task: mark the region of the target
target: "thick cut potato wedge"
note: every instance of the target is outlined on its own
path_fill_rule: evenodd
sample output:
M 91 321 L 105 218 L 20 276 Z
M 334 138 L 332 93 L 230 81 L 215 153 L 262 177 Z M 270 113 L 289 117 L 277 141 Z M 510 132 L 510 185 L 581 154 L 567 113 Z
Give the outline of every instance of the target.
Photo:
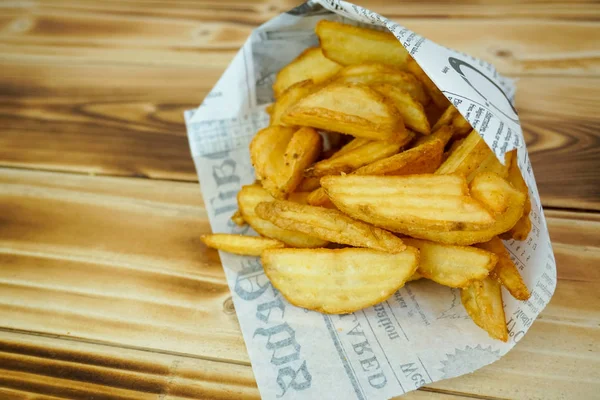
M 297 188 L 303 178 L 304 170 L 317 159 L 322 149 L 322 137 L 312 128 L 304 127 L 294 132 L 293 128 L 287 128 L 276 126 L 271 126 L 258 132 L 251 142 L 250 149 L 251 160 L 255 168 L 255 173 L 265 189 L 273 196 L 277 198 L 285 198 Z
M 416 271 L 418 263 L 418 250 L 408 246 L 405 251 L 394 254 L 381 252 L 370 249 L 347 248 L 343 249 L 277 249 L 264 251 L 261 258 L 265 272 L 272 284 L 291 303 L 297 306 L 330 314 L 339 314 L 350 313 L 374 305 L 387 299 L 405 283 Z
M 414 75 L 396 68 L 387 65 L 374 63 L 366 63 L 368 64 L 352 65 L 344 68 L 335 76 L 335 81 L 341 83 L 347 83 L 362 84 L 371 86 L 381 84 L 389 84 L 402 90 L 411 95 L 417 101 L 424 105 L 428 104 L 430 99 L 425 91 L 421 82 L 416 79 Z
M 321 48 L 317 47 L 313 47 L 305 50 L 295 59 L 289 64 L 279 71 L 273 85 L 273 89 L 275 98 L 279 98 L 289 87 L 298 82 L 306 80 L 310 80 L 317 84 L 327 80 L 339 72 L 342 66 L 323 55 Z
M 530 293 L 521 276 L 515 264 L 511 259 L 508 251 L 502 242 L 498 237 L 494 237 L 491 241 L 477 244 L 476 247 L 492 252 L 498 256 L 498 263 L 494 269 L 490 274 L 490 276 L 499 280 L 511 294 L 515 298 L 522 301 L 528 300 L 530 296 Z
M 309 126 L 320 129 L 329 130 L 375 140 L 403 141 L 409 134 L 397 109 L 392 102 L 377 92 L 364 85 L 344 84 L 330 84 L 322 89 L 302 99 L 293 106 L 287 109 L 282 118 L 283 122 L 290 125 Z
M 231 219 L 236 225 L 240 226 L 242 226 L 246 225 L 246 223 L 240 211 L 238 210 L 237 209 L 231 217 Z
M 444 148 L 453 136 L 453 129 L 449 126 L 445 125 L 433 131 L 432 135 L 420 136 L 412 143 L 412 147 L 417 147 L 429 141 L 438 140 L 442 142 Z
M 455 138 L 459 138 L 463 137 L 472 131 L 473 129 L 469 122 L 464 118 L 458 111 L 454 116 L 452 120 L 452 127 L 455 134 Z
M 446 286 L 460 288 L 468 286 L 472 281 L 484 279 L 496 265 L 498 261 L 498 256 L 492 252 L 473 247 L 465 246 L 458 246 L 442 244 L 424 240 L 405 238 L 404 242 L 408 245 L 419 249 L 420 257 L 418 272 L 424 277 Z
M 487 332 L 493 338 L 506 342 L 508 339 L 508 332 L 503 305 L 501 286 L 497 281 L 488 277 L 480 281 L 474 281 L 467 287 L 461 290 L 461 299 L 463 304 L 469 315 L 476 324 Z M 278 251 L 276 250 L 267 250 L 270 251 Z
M 296 190 L 300 192 L 311 192 L 320 187 L 320 178 L 316 177 L 305 177 L 298 186 Z
M 441 115 L 434 125 L 432 129 L 434 132 L 443 126 L 451 126 L 454 118 L 459 112 L 458 111 L 453 105 L 449 105 Z
M 495 222 L 486 229 L 474 230 L 469 229 L 444 231 L 436 231 L 416 226 L 411 226 L 407 228 L 406 232 L 402 232 L 414 237 L 447 244 L 468 245 L 489 241 L 496 236 L 511 229 L 523 214 L 525 196 L 506 181 L 494 173 L 481 173 L 474 178 L 470 185 L 473 198 L 488 209 L 494 216 Z
M 308 197 L 307 201 L 310 205 L 323 207 L 333 209 L 337 209 L 330 199 L 325 190 L 321 186 L 319 188 L 313 191 Z
M 342 173 L 349 173 L 363 166 L 398 153 L 403 146 L 410 141 L 410 136 L 407 136 L 405 141 L 401 142 L 372 141 L 346 153 L 341 155 L 335 155 L 331 158 L 320 161 L 316 163 L 305 171 L 305 176 L 315 177 L 319 177 L 327 175 L 334 175 Z
M 304 192 L 299 191 L 291 193 L 288 199 L 289 201 L 301 204 L 308 204 L 308 198 L 311 192 L 307 191 Z
M 398 68 L 403 68 L 408 60 L 409 54 L 395 36 L 388 32 L 384 32 L 321 19 L 314 30 L 319 38 L 323 52 L 326 57 L 342 65 L 358 64 L 366 62 L 376 62 L 393 65 Z
M 268 221 L 261 218 L 257 215 L 255 209 L 258 204 L 262 202 L 267 202 L 276 200 L 258 184 L 244 186 L 237 196 L 239 209 L 244 219 L 255 231 L 264 236 L 281 241 L 287 245 L 293 247 L 302 247 L 313 248 L 326 246 L 328 242 L 314 237 L 293 231 L 282 229 Z
M 201 236 L 201 240 L 209 247 L 220 250 L 240 255 L 255 256 L 260 256 L 264 250 L 268 249 L 281 248 L 285 247 L 284 243 L 278 240 L 262 237 L 257 237 L 233 234 L 209 234 Z
M 531 221 L 529 215 L 531 211 L 531 200 L 529 196 L 529 191 L 518 166 L 516 151 L 512 159 L 508 171 L 508 179 L 511 184 L 525 196 L 525 205 L 522 217 L 517 222 L 510 230 L 500 235 L 504 239 L 513 239 L 521 241 L 526 240 L 532 228 Z
M 314 84 L 311 80 L 306 80 L 295 83 L 283 92 L 273 105 L 273 109 L 270 120 L 270 125 L 280 125 L 287 126 L 281 119 L 287 109 L 294 105 L 301 99 L 318 90 L 322 86 Z
M 395 232 L 410 234 L 410 227 L 434 231 L 447 231 L 459 229 L 484 229 L 494 224 L 494 218 L 481 204 L 469 196 L 465 178 L 454 175 L 437 175 L 422 175 L 396 176 L 363 176 L 359 175 L 329 176 L 321 178 L 321 185 L 337 208 L 352 217 Z
M 261 217 L 284 229 L 293 230 L 307 234 L 327 241 L 359 247 L 366 247 L 382 251 L 393 253 L 403 252 L 406 248 L 401 239 L 389 232 L 360 221 L 355 220 L 337 210 L 333 210 L 320 207 L 299 204 L 287 201 L 277 201 L 268 203 L 260 203 L 256 208 L 256 213 Z
M 423 278 L 423 276 L 419 273 L 418 269 L 407 281 L 407 282 L 419 280 Z
M 442 157 L 444 149 L 444 145 L 441 140 L 435 139 L 424 143 L 395 155 L 380 160 L 364 166 L 356 170 L 353 174 L 360 175 L 399 175 L 426 174 L 435 172 L 442 162 Z M 450 129 L 446 127 L 442 129 Z
M 431 129 L 423 105 L 413 98 L 410 94 L 399 88 L 393 85 L 385 83 L 377 84 L 371 86 L 374 89 L 392 101 L 396 106 L 407 127 L 419 133 L 426 135 L 431 134 Z
M 509 169 L 513 159 L 513 157 L 516 157 L 516 151 L 514 150 L 505 154 L 505 165 L 502 165 L 495 154 L 490 150 L 488 155 L 480 164 L 476 169 L 467 176 L 467 181 L 471 182 L 474 177 L 479 174 L 485 172 L 492 172 L 505 179 L 508 179 Z
M 413 74 L 420 81 L 421 81 L 427 92 L 437 107 L 441 109 L 445 109 L 450 103 L 448 100 L 428 76 L 421 68 L 414 59 L 410 58 L 407 64 L 407 70 Z
M 478 168 L 483 161 L 488 157 L 491 151 L 485 142 L 474 129 L 471 132 L 454 151 L 452 151 L 448 157 L 436 172 L 436 174 L 460 174 L 466 176 Z

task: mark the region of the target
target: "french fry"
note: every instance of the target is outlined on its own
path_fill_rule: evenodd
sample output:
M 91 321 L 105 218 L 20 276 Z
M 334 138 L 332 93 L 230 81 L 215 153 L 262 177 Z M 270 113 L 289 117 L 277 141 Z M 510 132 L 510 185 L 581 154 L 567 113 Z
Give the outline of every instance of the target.
M 480 327 L 486 331 L 491 337 L 502 341 L 507 342 L 508 338 L 508 332 L 503 305 L 501 287 L 497 281 L 488 277 L 480 281 L 474 281 L 467 287 L 461 290 L 461 299 L 464 306 L 472 320 Z M 268 250 L 272 252 L 278 250 Z
M 256 213 L 261 217 L 284 229 L 298 231 L 327 241 L 359 247 L 365 247 L 392 253 L 403 252 L 406 248 L 401 239 L 389 232 L 360 221 L 355 220 L 339 211 L 307 205 L 303 205 L 287 201 L 261 202 L 256 208 Z
M 446 231 L 436 231 L 416 226 L 408 226 L 405 233 L 414 237 L 447 244 L 468 245 L 489 241 L 494 237 L 511 229 L 523 214 L 525 196 L 506 181 L 494 173 L 481 173 L 474 178 L 470 185 L 472 197 L 494 214 L 495 222 L 486 229 L 474 230 L 469 228 Z
M 247 224 L 246 223 L 240 211 L 238 210 L 236 210 L 232 216 L 231 219 L 235 224 L 239 226 L 243 226 Z
M 452 127 L 455 133 L 455 138 L 459 138 L 463 137 L 472 131 L 473 129 L 469 122 L 458 112 L 456 112 L 452 120 Z
M 321 136 L 312 128 L 304 127 L 294 132 L 294 129 L 277 126 L 271 126 L 258 132 L 252 141 L 250 147 L 250 153 L 257 177 L 268 192 L 276 198 L 286 198 L 300 183 L 303 177 L 304 169 L 313 163 L 321 152 L 322 144 Z
M 505 165 L 502 165 L 495 154 L 490 151 L 488 155 L 480 164 L 476 169 L 467 176 L 467 181 L 471 182 L 474 177 L 478 174 L 485 172 L 492 172 L 505 179 L 508 179 L 509 169 L 513 159 L 513 157 L 516 157 L 516 151 L 514 150 L 505 154 Z
M 531 200 L 529 196 L 529 191 L 518 166 L 516 151 L 511 161 L 508 171 L 508 179 L 511 184 L 525 196 L 525 204 L 523 214 L 517 223 L 508 231 L 502 234 L 500 238 L 507 239 L 513 239 L 521 241 L 526 240 L 532 228 L 531 221 L 529 217 L 531 210 Z
M 323 207 L 332 209 L 336 209 L 335 205 L 331 201 L 325 190 L 321 187 L 317 188 L 308 196 L 307 201 L 310 205 Z
M 432 129 L 434 132 L 443 126 L 451 126 L 452 124 L 453 119 L 458 112 L 458 111 L 453 105 L 449 105 L 441 115 L 434 125 Z
M 427 135 L 431 133 L 431 129 L 423 105 L 413 98 L 410 94 L 399 88 L 393 85 L 385 83 L 381 83 L 370 86 L 375 90 L 392 101 L 396 106 L 407 127 L 422 134 Z
M 408 53 L 399 41 L 391 33 L 368 29 L 326 20 L 322 20 L 317 23 L 315 31 L 320 40 L 321 46 L 326 57 L 342 65 L 357 64 L 367 62 L 376 62 L 393 65 L 401 69 L 405 65 L 409 57 Z
M 258 184 L 244 186 L 237 196 L 239 209 L 244 219 L 255 231 L 264 236 L 281 241 L 287 245 L 293 247 L 302 247 L 313 248 L 326 246 L 327 242 L 317 238 L 294 231 L 285 230 L 278 227 L 270 222 L 259 217 L 256 213 L 255 209 L 258 204 L 262 202 L 267 202 L 276 200 Z
M 458 246 L 442 244 L 424 240 L 405 238 L 404 242 L 408 245 L 419 249 L 420 257 L 418 271 L 422 276 L 445 286 L 460 288 L 468 286 L 472 281 L 484 279 L 496 265 L 498 261 L 498 256 L 492 252 L 473 247 L 465 246 Z
M 423 278 L 423 276 L 419 273 L 418 269 L 412 276 L 407 279 L 407 282 L 419 280 Z
M 429 141 L 438 140 L 442 141 L 443 146 L 441 147 L 445 148 L 446 144 L 449 142 L 453 135 L 453 131 L 451 127 L 446 125 L 444 125 L 439 128 L 433 131 L 432 135 L 420 136 L 413 142 L 412 147 L 417 147 Z
M 519 300 L 524 301 L 529 299 L 530 293 L 521 276 L 516 266 L 512 260 L 507 249 L 498 237 L 494 237 L 490 241 L 477 244 L 474 246 L 492 252 L 498 256 L 498 262 L 494 270 L 490 273 L 490 277 L 498 279 L 501 284 L 510 292 L 513 297 Z
M 353 174 L 360 175 L 400 175 L 423 174 L 431 173 L 435 172 L 442 162 L 442 156 L 444 148 L 444 144 L 441 140 L 435 139 L 424 143 L 395 155 L 373 162 L 356 170 Z M 447 126 L 441 129 L 451 130 Z
M 334 83 L 327 86 L 297 102 L 294 106 L 287 109 L 281 119 L 285 124 L 304 126 L 309 126 L 320 129 L 329 130 L 375 140 L 403 141 L 409 134 L 397 109 L 392 102 L 372 89 L 364 85 L 344 84 L 338 84 Z
M 370 86 L 382 84 L 389 84 L 406 92 L 423 105 L 427 105 L 430 99 L 428 95 L 425 91 L 422 84 L 414 75 L 388 65 L 373 63 L 365 63 L 367 64 L 351 65 L 342 69 L 335 78 L 335 82 L 342 83 L 349 83 L 369 85 Z
M 337 208 L 352 217 L 392 231 L 410 235 L 411 229 L 416 228 L 428 231 L 449 231 L 459 229 L 483 229 L 494 224 L 494 218 L 479 202 L 469 196 L 465 178 L 454 175 L 425 175 L 393 176 L 364 176 L 360 175 L 326 176 L 321 179 L 321 185 Z
M 277 249 L 264 251 L 261 258 L 265 273 L 275 288 L 291 303 L 297 306 L 330 314 L 341 314 L 350 313 L 374 305 L 387 299 L 405 283 L 416 271 L 418 263 L 418 250 L 408 246 L 405 251 L 394 254 L 381 252 L 370 249 L 347 248 L 343 249 Z
M 466 176 L 478 168 L 480 164 L 484 161 L 491 151 L 485 142 L 474 129 L 457 148 L 451 152 L 449 156 L 435 173 L 438 174 L 460 174 Z
M 281 248 L 285 247 L 284 243 L 277 240 L 263 237 L 257 237 L 234 234 L 208 234 L 201 236 L 201 240 L 209 247 L 235 254 L 250 256 L 260 256 L 264 250 L 269 249 Z
M 275 98 L 279 98 L 289 87 L 298 82 L 306 80 L 310 80 L 317 84 L 324 82 L 336 74 L 342 67 L 341 65 L 324 56 L 320 47 L 311 47 L 302 52 L 296 59 L 279 71 L 273 85 L 273 89 Z
M 310 80 L 305 80 L 296 83 L 287 88 L 277 99 L 273 105 L 273 109 L 270 121 L 270 125 L 280 125 L 287 126 L 281 119 L 287 109 L 294 105 L 301 99 L 318 90 L 320 86 L 315 84 Z
M 300 204 L 308 204 L 308 198 L 311 192 L 307 191 L 303 192 L 298 191 L 296 192 L 291 193 L 288 199 L 289 201 Z
M 301 182 L 296 189 L 297 191 L 304 192 L 311 192 L 316 189 L 320 187 L 320 178 L 316 177 L 305 177 Z
M 316 163 L 305 171 L 305 175 L 312 177 L 314 176 L 319 177 L 327 175 L 334 175 L 342 173 L 349 173 L 363 166 L 378 160 L 388 157 L 397 153 L 404 145 L 410 141 L 410 136 L 406 136 L 406 140 L 399 142 L 372 141 L 346 153 L 341 155 L 334 155 L 332 158 L 323 160 Z
M 450 103 L 444 95 L 427 75 L 421 68 L 414 59 L 410 58 L 407 63 L 407 70 L 417 77 L 418 80 L 420 80 L 431 98 L 437 107 L 440 108 L 445 109 Z

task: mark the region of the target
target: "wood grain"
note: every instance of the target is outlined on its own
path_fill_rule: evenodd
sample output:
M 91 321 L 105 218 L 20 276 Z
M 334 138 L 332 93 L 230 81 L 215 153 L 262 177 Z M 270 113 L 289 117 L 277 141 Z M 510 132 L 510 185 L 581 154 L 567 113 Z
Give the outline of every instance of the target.
M 3 211 L 0 222 L 0 325 L 3 330 L 28 331 L 91 342 L 81 346 L 108 344 L 132 350 L 166 353 L 170 356 L 223 361 L 247 367 L 249 361 L 229 299 L 229 295 L 216 252 L 206 249 L 197 237 L 210 230 L 196 183 L 153 181 L 128 178 L 94 177 L 57 173 L 0 169 L 0 185 L 3 189 L 0 206 Z M 548 211 L 547 216 L 558 264 L 559 283 L 554 298 L 524 339 L 503 359 L 470 375 L 438 383 L 423 390 L 487 398 L 587 398 L 600 389 L 596 374 L 600 367 L 600 302 L 598 261 L 600 257 L 600 215 L 559 211 Z M 93 374 L 76 375 L 74 370 L 93 371 L 98 367 L 106 368 L 106 375 L 119 372 L 102 364 L 98 366 L 93 355 L 84 367 L 64 371 L 64 381 L 52 379 L 42 393 L 53 395 L 57 387 L 70 387 L 73 379 L 101 395 L 106 388 L 94 386 Z M 27 382 L 40 386 L 43 380 L 38 373 L 40 365 L 53 365 L 50 354 L 32 363 Z M 133 385 L 137 378 L 124 374 L 122 385 Z M 24 380 L 12 375 L 11 388 Z M 78 352 L 83 356 L 94 349 Z M 107 379 L 103 371 L 98 380 Z M 40 347 L 58 345 L 49 343 Z
M 4 128 L 0 139 L 0 166 L 66 171 L 91 174 L 146 177 L 162 179 L 197 181 L 197 176 L 190 156 L 183 120 L 183 111 L 196 106 L 219 76 L 221 70 L 195 68 L 74 65 L 67 69 L 59 65 L 12 62 L 5 64 L 0 80 L 0 122 Z M 600 78 L 561 78 L 528 76 L 520 79 L 517 102 L 543 204 L 549 206 L 600 210 L 600 187 L 597 183 L 596 173 L 600 168 L 600 149 L 597 131 L 600 125 L 596 104 L 600 94 Z M 109 74 L 111 85 L 98 77 Z
M 247 39 L 253 28 L 276 14 L 269 4 L 251 6 L 247 3 L 224 3 L 216 8 L 224 12 L 211 11 L 216 2 L 202 3 L 195 13 L 160 13 L 167 7 L 154 2 L 155 11 L 141 3 L 104 2 L 95 8 L 90 1 L 78 6 L 71 2 L 48 2 L 40 6 L 0 9 L 0 60 L 26 59 L 38 62 L 59 61 L 68 64 L 80 63 L 146 65 L 211 66 L 224 66 Z M 388 10 L 389 15 L 411 29 L 445 46 L 459 50 L 492 63 L 504 74 L 551 74 L 597 76 L 600 71 L 600 50 L 597 45 L 600 40 L 600 27 L 595 21 L 509 18 L 492 19 L 454 18 L 439 19 L 439 12 L 427 7 L 416 14 L 404 16 L 402 6 L 384 7 L 381 2 L 371 4 L 385 15 Z M 598 19 L 598 4 L 588 6 L 586 15 Z M 434 10 L 432 18 L 426 15 Z

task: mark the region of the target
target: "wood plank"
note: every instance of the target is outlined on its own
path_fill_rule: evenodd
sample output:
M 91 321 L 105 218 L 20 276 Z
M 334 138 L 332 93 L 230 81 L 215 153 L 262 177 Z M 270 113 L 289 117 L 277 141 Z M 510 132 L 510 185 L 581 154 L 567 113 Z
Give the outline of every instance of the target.
M 1 198 L 0 252 L 0 328 L 24 330 L 135 349 L 141 348 L 200 359 L 216 359 L 248 366 L 248 358 L 235 317 L 228 302 L 229 294 L 216 253 L 201 244 L 197 236 L 210 230 L 197 184 L 108 177 L 86 177 L 81 175 L 0 169 Z M 559 283 L 553 300 L 525 338 L 503 359 L 471 375 L 440 382 L 428 389 L 446 393 L 490 398 L 588 398 L 600 389 L 597 373 L 600 368 L 600 297 L 599 292 L 600 218 L 598 214 L 548 211 L 547 216 L 558 264 Z M 64 378 L 96 385 L 85 376 Z M 26 381 L 39 386 L 43 380 L 35 374 Z M 64 386 L 70 382 L 53 381 L 52 385 Z M 11 384 L 22 379 L 14 377 Z
M 196 181 L 197 177 L 190 157 L 182 112 L 197 105 L 220 75 L 220 70 L 212 68 L 148 67 L 75 65 L 67 69 L 58 64 L 5 63 L 0 80 L 0 120 L 3 130 L 0 140 L 0 165 L 5 166 L 77 172 L 82 173 Z M 517 103 L 527 140 L 543 203 L 547 206 L 600 210 L 600 189 L 595 174 L 600 168 L 600 147 L 597 132 L 600 125 L 596 104 L 600 94 L 600 78 L 576 78 L 524 77 L 518 83 Z M 110 76 L 111 85 L 107 85 L 101 76 Z
M 61 3 L 60 7 L 48 6 L 0 9 L 0 60 L 29 60 L 38 62 L 59 61 L 65 64 L 87 63 L 143 65 L 224 66 L 246 39 L 257 24 L 265 21 L 274 14 L 266 5 L 261 8 L 268 10 L 259 18 L 251 17 L 249 22 L 247 15 L 256 13 L 256 7 L 238 4 L 224 14 L 212 11 L 205 3 L 200 6 L 201 14 L 175 15 L 158 11 L 149 16 L 144 7 L 128 7 L 120 2 L 103 2 L 102 13 L 90 6 L 72 6 Z M 397 15 L 390 10 L 394 18 L 409 28 L 445 46 L 454 48 L 493 63 L 502 73 L 532 75 L 549 74 L 596 76 L 600 73 L 600 52 L 596 45 L 600 39 L 600 26 L 594 21 L 571 21 L 531 18 L 498 18 L 494 19 L 452 18 L 440 19 L 438 13 L 431 18 Z M 588 13 L 599 17 L 600 6 L 588 6 Z M 113 4 L 117 11 L 111 12 L 105 9 Z M 403 10 L 397 6 L 393 10 Z

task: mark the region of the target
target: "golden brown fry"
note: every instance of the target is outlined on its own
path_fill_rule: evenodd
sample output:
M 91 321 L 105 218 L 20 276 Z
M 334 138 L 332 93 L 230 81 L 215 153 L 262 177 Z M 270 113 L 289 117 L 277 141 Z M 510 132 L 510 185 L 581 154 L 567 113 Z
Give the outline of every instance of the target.
M 516 150 L 508 169 L 508 179 L 511 184 L 525 196 L 525 205 L 523 214 L 517 223 L 508 231 L 500 236 L 504 239 L 513 239 L 521 241 L 526 240 L 532 228 L 531 221 L 529 215 L 531 211 L 531 200 L 529 196 L 529 191 L 520 171 L 516 154 Z
M 298 191 L 298 192 L 291 193 L 288 199 L 289 201 L 301 204 L 308 204 L 308 198 L 311 192 L 306 191 L 302 192 Z
M 435 131 L 443 126 L 451 126 L 452 124 L 453 119 L 456 114 L 458 114 L 458 111 L 453 105 L 449 105 L 441 115 L 431 130 Z
M 256 213 L 261 217 L 284 229 L 293 230 L 328 241 L 358 247 L 365 247 L 392 253 L 403 252 L 406 248 L 401 239 L 389 232 L 360 221 L 355 220 L 339 211 L 307 205 L 303 205 L 287 201 L 276 201 L 268 203 L 260 203 L 256 208 Z
M 479 230 L 465 229 L 458 229 L 441 232 L 414 226 L 407 227 L 406 234 L 414 237 L 447 244 L 468 245 L 489 241 L 496 236 L 511 229 L 523 214 L 525 196 L 496 174 L 490 173 L 482 173 L 475 177 L 470 185 L 473 198 L 495 214 L 495 222 L 488 228 Z
M 360 175 L 400 175 L 423 174 L 435 172 L 442 162 L 442 156 L 444 148 L 443 141 L 436 139 L 424 143 L 395 155 L 371 163 L 356 170 L 353 174 Z M 450 130 L 447 126 L 442 129 Z
M 395 86 L 387 83 L 380 83 L 370 86 L 375 90 L 394 102 L 406 126 L 411 129 L 422 134 L 427 135 L 432 132 L 423 105 L 413 98 L 410 94 Z
M 295 128 L 290 128 L 278 126 L 271 126 L 259 131 L 254 137 L 250 145 L 250 153 L 251 161 L 255 169 L 255 173 L 258 180 L 263 181 L 270 179 L 272 183 L 271 188 L 275 188 L 274 192 L 279 193 L 276 189 L 279 185 L 283 185 L 280 175 L 283 163 L 283 154 L 295 131 Z
M 436 174 L 460 174 L 468 177 L 486 158 L 491 152 L 491 151 L 485 142 L 474 129 L 471 132 L 457 148 L 451 152 L 448 158 L 440 167 L 436 172 Z
M 282 118 L 283 123 L 292 125 L 307 126 L 349 134 L 355 136 L 377 140 L 402 141 L 408 136 L 408 132 L 404 126 L 402 119 L 393 103 L 372 89 L 364 85 L 344 84 L 334 83 L 302 99 L 286 110 Z
M 315 206 L 318 206 L 332 209 L 336 209 L 335 205 L 331 201 L 328 196 L 325 190 L 321 187 L 311 192 L 307 199 L 308 204 Z
M 469 196 L 465 178 L 455 175 L 425 175 L 393 176 L 363 176 L 359 175 L 329 176 L 321 178 L 321 185 L 337 208 L 352 217 L 392 231 L 408 234 L 415 228 L 431 231 L 448 231 L 458 229 L 483 229 L 494 224 L 494 218 L 479 202 Z
M 343 65 L 357 64 L 367 62 L 376 62 L 393 65 L 402 69 L 409 57 L 408 53 L 395 36 L 388 32 L 383 32 L 321 19 L 315 29 L 326 57 Z
M 372 141 L 362 146 L 341 155 L 334 154 L 332 158 L 323 160 L 316 163 L 305 171 L 306 176 L 314 176 L 319 177 L 327 175 L 335 175 L 341 173 L 349 173 L 363 166 L 375 161 L 388 157 L 397 153 L 404 145 L 410 141 L 410 136 L 407 136 L 407 140 L 400 142 Z
M 463 137 L 472 131 L 473 129 L 468 121 L 458 112 L 454 116 L 452 120 L 452 127 L 455 133 L 455 137 L 458 138 Z
M 305 80 L 295 83 L 282 93 L 273 105 L 273 109 L 270 121 L 270 125 L 280 125 L 287 126 L 281 119 L 287 109 L 294 105 L 301 99 L 318 90 L 322 86 L 314 84 L 311 80 Z
M 453 131 L 451 127 L 444 125 L 434 131 L 431 135 L 417 137 L 419 138 L 413 142 L 412 147 L 417 147 L 429 141 L 438 140 L 442 141 L 443 149 L 446 145 L 453 136 Z
M 240 211 L 238 210 L 236 210 L 232 216 L 231 219 L 235 224 L 239 226 L 243 226 L 247 224 L 246 223 Z
M 264 251 L 261 258 L 265 273 L 275 288 L 291 303 L 297 306 L 325 313 L 334 314 L 350 313 L 373 305 L 385 300 L 401 287 L 416 272 L 418 261 L 418 250 L 408 246 L 405 251 L 394 254 L 381 252 L 370 249 L 347 248 L 343 249 L 277 249 Z
M 336 74 L 342 67 L 341 65 L 324 56 L 320 47 L 312 47 L 305 50 L 295 59 L 289 64 L 279 71 L 273 85 L 273 89 L 275 98 L 279 98 L 289 87 L 296 83 L 301 81 L 310 80 L 317 84 L 324 82 Z
M 342 69 L 335 78 L 335 82 L 342 83 L 347 83 L 362 84 L 371 86 L 381 84 L 389 84 L 406 92 L 423 105 L 427 105 L 430 100 L 420 81 L 415 78 L 414 75 L 388 65 L 373 63 L 365 63 L 367 64 L 354 65 L 348 66 Z
M 264 250 L 268 249 L 281 248 L 285 247 L 283 243 L 277 240 L 263 237 L 257 237 L 234 234 L 209 234 L 201 236 L 201 240 L 209 247 L 220 250 L 240 255 L 255 256 L 260 256 Z
M 477 168 L 467 176 L 467 181 L 471 182 L 474 177 L 478 174 L 485 172 L 492 172 L 505 179 L 509 178 L 508 177 L 509 169 L 513 159 L 516 155 L 516 151 L 512 151 L 505 154 L 505 165 L 502 165 L 495 154 L 490 151 L 488 155 L 480 164 Z
M 420 80 L 431 98 L 438 108 L 446 109 L 450 103 L 443 93 L 439 90 L 435 84 L 421 68 L 418 64 L 414 59 L 410 58 L 407 64 L 407 70 L 417 77 L 418 80 Z
M 320 239 L 296 232 L 279 228 L 270 222 L 261 218 L 256 214 L 255 209 L 258 204 L 262 202 L 267 202 L 275 200 L 268 192 L 259 185 L 250 185 L 244 186 L 237 196 L 239 209 L 244 219 L 255 231 L 264 236 L 281 241 L 292 247 L 306 247 L 313 248 L 326 246 L 327 242 Z
M 498 261 L 498 256 L 492 252 L 473 247 L 465 246 L 458 246 L 436 243 L 430 241 L 407 238 L 403 241 L 408 245 L 419 249 L 420 257 L 418 272 L 424 277 L 446 286 L 459 288 L 468 286 L 473 280 L 480 280 L 486 277 L 495 266 Z
M 366 144 L 371 142 L 371 140 L 370 139 L 357 137 L 353 139 L 346 144 L 340 149 L 336 152 L 330 157 L 331 159 L 339 157 L 344 155 Z
M 506 288 L 510 292 L 512 296 L 519 300 L 524 301 L 529 299 L 530 293 L 521 276 L 516 266 L 512 260 L 507 249 L 498 237 L 494 237 L 490 241 L 477 244 L 476 247 L 492 252 L 498 256 L 498 262 L 494 270 L 490 273 L 490 277 L 498 279 Z
M 419 280 L 423 278 L 423 276 L 419 273 L 418 269 L 412 276 L 407 279 L 407 282 Z
M 315 190 L 320 187 L 320 178 L 316 177 L 305 177 L 301 182 L 296 189 L 297 191 L 302 192 L 311 192 Z
M 468 287 L 461 290 L 461 299 L 463 304 L 469 315 L 476 324 L 487 332 L 493 338 L 506 342 L 508 339 L 508 332 L 503 305 L 501 287 L 497 281 L 488 277 L 483 280 L 472 282 Z M 272 252 L 278 250 L 268 250 Z

